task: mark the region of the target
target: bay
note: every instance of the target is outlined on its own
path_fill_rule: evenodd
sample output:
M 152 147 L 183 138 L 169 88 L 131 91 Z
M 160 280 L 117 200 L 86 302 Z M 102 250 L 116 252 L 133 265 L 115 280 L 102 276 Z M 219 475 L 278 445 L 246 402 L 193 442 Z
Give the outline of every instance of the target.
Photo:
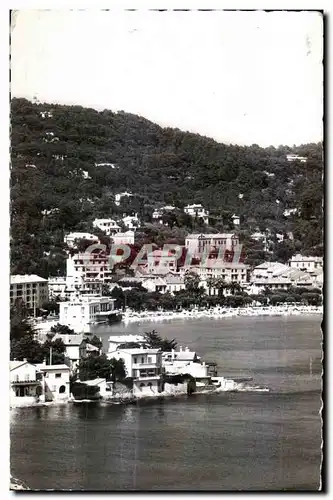
M 62 489 L 110 491 L 135 490 L 146 491 L 151 490 L 186 491 L 317 490 L 320 486 L 321 448 L 322 333 L 320 327 L 321 318 L 317 316 L 259 317 L 187 320 L 174 320 L 159 322 L 95 327 L 94 332 L 102 338 L 106 350 L 108 336 L 126 333 L 141 333 L 155 328 L 163 337 L 176 338 L 179 344 L 196 350 L 204 359 L 217 362 L 220 375 L 253 377 L 253 386 L 260 385 L 270 388 L 270 392 L 224 393 L 175 398 L 162 401 L 151 401 L 131 406 L 112 405 L 107 406 L 87 405 L 16 409 L 11 411 L 11 472 L 34 489 Z

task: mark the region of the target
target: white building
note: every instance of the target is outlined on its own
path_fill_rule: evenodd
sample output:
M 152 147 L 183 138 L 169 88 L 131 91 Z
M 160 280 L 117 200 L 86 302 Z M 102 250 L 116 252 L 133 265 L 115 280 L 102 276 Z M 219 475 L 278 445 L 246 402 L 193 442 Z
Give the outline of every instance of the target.
M 124 197 L 132 197 L 133 195 L 132 193 L 128 192 L 123 192 L 115 195 L 115 203 L 118 207 L 120 204 L 121 198 Z
M 68 302 L 59 302 L 60 309 L 59 320 L 60 324 L 66 325 L 72 328 L 76 331 L 84 330 L 88 325 L 106 322 L 109 316 L 115 313 L 114 305 L 115 299 L 108 297 L 103 297 L 84 295 Z
M 233 225 L 238 227 L 240 224 L 240 218 L 239 216 L 234 214 L 232 217 Z
M 43 303 L 47 302 L 49 298 L 48 287 L 48 280 L 45 279 L 36 275 L 12 275 L 10 278 L 10 306 L 14 305 L 16 301 L 22 301 L 30 311 L 42 307 Z
M 48 365 L 44 364 L 37 364 L 36 366 L 43 375 L 44 395 L 46 401 L 63 401 L 63 402 L 67 401 L 70 395 L 70 369 L 67 365 L 63 364 L 53 365 Z
M 147 349 L 143 348 L 127 349 L 123 349 L 119 348 L 112 352 L 108 352 L 107 355 L 108 359 L 114 358 L 124 360 L 127 376 L 133 378 L 133 394 L 137 396 L 151 395 L 156 394 L 162 391 L 162 352 L 158 349 Z
M 118 245 L 122 245 L 120 244 L 127 245 L 133 245 L 134 243 L 135 235 L 134 231 L 130 230 L 125 232 L 124 233 L 120 232 L 112 236 L 113 244 Z
M 26 359 L 22 361 L 10 361 L 10 404 L 14 406 L 22 406 L 34 404 L 42 394 L 42 378 L 34 364 L 28 363 Z
M 97 288 L 99 283 L 111 283 L 112 279 L 112 271 L 109 260 L 109 256 L 99 250 L 95 252 L 88 252 L 78 253 L 72 256 L 68 256 L 66 263 L 66 272 L 67 278 L 72 278 L 73 282 L 72 285 L 79 287 L 85 283 L 87 286 L 95 283 Z
M 86 240 L 90 242 L 92 243 L 90 244 L 99 243 L 99 241 L 98 237 L 90 233 L 82 232 L 74 232 L 67 234 L 64 238 L 64 243 L 66 243 L 68 247 L 72 248 L 76 248 L 76 243 L 80 240 Z
M 190 255 L 194 257 L 199 257 L 207 252 L 210 252 L 214 250 L 224 249 L 227 250 L 235 250 L 238 245 L 239 247 L 239 237 L 233 233 L 220 233 L 216 234 L 190 234 L 186 237 L 185 242 L 185 246 Z
M 60 299 L 65 299 L 69 300 L 73 299 L 79 295 L 84 294 L 93 294 L 100 295 L 102 294 L 103 282 L 101 279 L 92 279 L 76 276 L 77 277 L 70 276 L 65 277 L 57 277 L 49 278 L 49 295 L 53 298 L 60 297 Z
M 93 222 L 93 226 L 98 228 L 103 231 L 106 235 L 110 236 L 120 232 L 121 228 L 120 227 L 114 219 L 108 218 L 104 218 L 106 219 L 95 219 Z
M 162 365 L 166 373 L 175 375 L 178 374 L 188 374 L 198 380 L 209 382 L 210 378 L 216 374 L 216 368 L 211 368 L 216 366 L 215 363 L 206 363 L 202 361 L 195 351 L 191 351 L 187 346 L 184 350 L 181 345 L 178 351 L 174 350 L 170 352 L 164 352 L 162 355 Z
M 168 250 L 161 249 L 157 249 L 147 254 L 147 269 L 148 273 L 157 274 L 168 272 L 177 272 L 177 257 L 175 254 Z
M 113 393 L 113 382 L 109 381 L 108 381 L 104 378 L 95 378 L 97 379 L 82 381 L 78 380 L 78 382 L 90 387 L 94 387 L 98 389 L 97 393 L 101 398 L 105 398 L 112 395 Z
M 134 232 L 136 228 L 140 226 L 140 221 L 137 214 L 135 214 L 135 216 L 124 216 L 122 219 L 123 223 L 128 230 L 134 230 Z
M 298 213 L 298 209 L 296 208 L 292 208 L 288 209 L 285 209 L 283 213 L 284 216 L 287 217 L 288 217 L 297 213 Z
M 296 154 L 287 154 L 286 157 L 288 162 L 301 161 L 299 162 L 306 163 L 307 161 L 307 157 L 300 156 Z
M 307 272 L 312 271 L 316 269 L 322 269 L 323 267 L 323 258 L 321 257 L 302 256 L 301 254 L 296 254 L 288 261 L 288 265 L 291 267 L 303 270 Z
M 69 363 L 72 368 L 76 367 L 80 360 L 87 356 L 86 343 L 82 334 L 64 334 L 56 333 L 52 340 L 54 341 L 58 340 L 62 340 L 66 347 L 65 354 L 65 358 L 67 358 L 70 363 Z
M 208 224 L 209 220 L 209 212 L 200 204 L 194 204 L 192 205 L 188 205 L 184 208 L 184 212 L 189 215 L 193 217 L 203 218 L 205 224 Z

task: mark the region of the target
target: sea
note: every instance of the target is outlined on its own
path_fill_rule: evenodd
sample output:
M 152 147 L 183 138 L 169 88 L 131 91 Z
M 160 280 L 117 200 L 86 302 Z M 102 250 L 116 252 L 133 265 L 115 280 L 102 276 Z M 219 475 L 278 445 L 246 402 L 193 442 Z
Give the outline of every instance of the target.
M 13 409 L 10 413 L 10 428 L 11 474 L 35 490 L 140 491 L 317 491 L 321 488 L 322 443 L 322 347 L 321 316 L 258 317 L 243 317 L 216 319 L 181 319 L 133 324 L 101 325 L 94 328 L 94 333 L 101 337 L 106 351 L 108 337 L 112 335 L 149 332 L 154 329 L 164 337 L 177 339 L 178 345 L 195 350 L 204 360 L 217 362 L 219 375 L 229 377 L 249 377 L 248 389 L 242 392 L 202 394 L 142 402 L 131 405 L 70 404 L 61 406 Z M 257 387 L 267 387 L 269 392 L 262 392 Z

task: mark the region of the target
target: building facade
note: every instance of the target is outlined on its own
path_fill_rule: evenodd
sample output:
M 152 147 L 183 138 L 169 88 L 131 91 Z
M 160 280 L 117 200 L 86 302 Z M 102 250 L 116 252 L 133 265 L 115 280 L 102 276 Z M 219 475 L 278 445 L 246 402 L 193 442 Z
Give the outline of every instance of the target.
M 93 222 L 93 226 L 98 228 L 104 232 L 107 234 L 105 235 L 111 236 L 119 232 L 120 232 L 121 228 L 120 227 L 114 219 L 108 218 L 104 218 L 106 219 L 95 219 Z
M 88 252 L 78 253 L 68 257 L 66 263 L 66 270 L 67 278 L 70 278 L 74 280 L 74 286 L 84 284 L 89 288 L 89 285 L 101 283 L 111 283 L 112 279 L 112 270 L 110 263 L 109 256 L 100 250 L 95 252 Z
M 162 391 L 162 352 L 158 349 L 142 348 L 126 349 L 119 348 L 112 352 L 107 352 L 107 357 L 110 358 L 123 359 L 125 365 L 127 376 L 133 378 L 133 395 L 140 396 L 156 394 Z
M 39 371 L 43 376 L 43 389 L 44 399 L 46 402 L 57 401 L 67 401 L 70 395 L 70 368 L 64 364 L 52 365 L 40 364 L 35 365 Z
M 47 280 L 36 275 L 12 275 L 10 278 L 10 306 L 12 306 L 18 301 L 23 302 L 29 310 L 33 311 L 34 310 L 42 307 L 43 303 L 47 302 L 49 298 L 48 287 L 48 280 Z
M 43 392 L 42 383 L 42 376 L 38 371 L 36 365 L 28 363 L 26 359 L 22 361 L 10 361 L 10 404 L 16 406 L 23 406 L 32 404 L 38 401 Z
M 60 309 L 59 320 L 60 324 L 66 325 L 76 330 L 77 328 L 84 327 L 90 324 L 94 324 L 106 322 L 110 314 L 114 313 L 114 307 L 115 299 L 108 297 L 103 297 L 84 295 L 73 300 L 66 302 L 59 302 Z
M 237 247 L 239 247 L 239 237 L 233 233 L 220 233 L 216 234 L 190 234 L 186 237 L 185 242 L 185 247 L 188 253 L 193 257 L 202 257 L 202 255 L 208 254 L 213 251 L 219 251 L 223 250 L 236 251 Z
M 304 271 L 305 272 L 309 272 L 318 269 L 322 269 L 323 267 L 323 258 L 321 257 L 303 256 L 300 254 L 296 254 L 288 261 L 288 265 L 293 268 L 296 268 Z

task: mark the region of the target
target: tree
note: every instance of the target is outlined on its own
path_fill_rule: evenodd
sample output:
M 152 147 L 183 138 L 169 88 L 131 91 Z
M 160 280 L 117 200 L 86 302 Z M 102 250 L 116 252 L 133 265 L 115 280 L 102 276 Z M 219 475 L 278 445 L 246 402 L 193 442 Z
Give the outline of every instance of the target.
M 177 343 L 175 339 L 170 340 L 165 338 L 166 339 L 162 339 L 162 337 L 154 330 L 150 332 L 145 332 L 144 337 L 144 339 L 147 344 L 150 348 L 156 349 L 160 349 L 164 352 L 169 352 L 176 348 L 177 347 Z
M 59 314 L 60 307 L 57 301 L 53 300 L 43 303 L 42 307 L 49 315 L 50 313 Z
M 211 290 L 216 287 L 218 282 L 215 278 L 211 277 L 208 277 L 206 283 L 207 283 L 208 291 L 209 296 L 211 296 Z
M 32 325 L 28 320 L 27 311 L 25 307 L 17 304 L 10 310 L 10 338 L 13 339 L 18 340 L 27 335 L 32 336 L 34 335 L 35 331 Z
M 95 335 L 90 339 L 87 339 L 87 342 L 92 345 L 96 347 L 100 350 L 102 349 L 103 344 L 100 338 Z
M 112 380 L 116 381 L 125 378 L 126 374 L 123 360 L 118 360 L 114 359 L 109 360 L 105 354 L 101 354 L 100 356 L 88 357 L 80 360 L 78 367 L 78 371 L 79 377 L 81 381 L 89 380 L 97 378 L 104 378 L 107 380 Z
M 33 363 L 43 363 L 45 360 L 47 365 L 52 361 L 52 364 L 64 364 L 65 356 L 64 354 L 66 349 L 62 340 L 58 339 L 55 341 L 47 340 L 43 345 L 34 339 L 32 335 L 26 335 L 18 340 L 11 340 L 11 351 L 10 355 L 11 359 L 22 360 L 27 359 L 28 362 Z M 52 349 L 52 360 L 51 358 L 51 347 Z
M 186 290 L 191 294 L 197 294 L 199 291 L 200 278 L 198 274 L 194 272 L 188 271 L 186 271 L 184 278 L 184 282 Z
M 30 363 L 42 363 L 44 359 L 44 354 L 43 349 L 40 343 L 34 339 L 32 335 L 25 335 L 18 339 L 14 339 L 11 341 L 10 358 L 12 360 L 22 360 L 26 359 Z
M 233 295 L 234 295 L 236 291 L 239 292 L 242 290 L 242 289 L 239 283 L 234 281 L 232 282 L 228 285 L 228 287 Z
M 224 290 L 228 288 L 228 285 L 224 279 L 220 278 L 218 278 L 215 283 L 216 288 L 218 289 L 218 295 L 220 298 L 224 296 Z
M 50 331 L 54 334 L 58 333 L 64 335 L 70 334 L 71 335 L 75 334 L 75 332 L 72 328 L 71 330 L 67 325 L 62 325 L 59 323 L 54 326 L 51 327 Z

